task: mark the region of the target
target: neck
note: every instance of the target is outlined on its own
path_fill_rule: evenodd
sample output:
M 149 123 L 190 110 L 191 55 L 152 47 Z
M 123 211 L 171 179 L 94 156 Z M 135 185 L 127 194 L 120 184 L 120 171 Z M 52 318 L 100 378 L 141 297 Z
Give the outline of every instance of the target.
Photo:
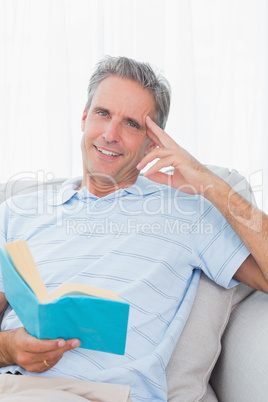
M 108 181 L 104 179 L 102 180 L 99 176 L 97 179 L 94 177 L 89 174 L 91 173 L 88 173 L 84 174 L 82 182 L 80 187 L 79 188 L 86 186 L 89 191 L 96 196 L 100 198 L 104 197 L 116 191 L 121 188 L 126 188 L 132 185 L 136 182 L 137 178 L 137 177 L 130 179 L 132 180 L 125 181 L 121 183 L 117 183 L 114 179 L 114 181 Z

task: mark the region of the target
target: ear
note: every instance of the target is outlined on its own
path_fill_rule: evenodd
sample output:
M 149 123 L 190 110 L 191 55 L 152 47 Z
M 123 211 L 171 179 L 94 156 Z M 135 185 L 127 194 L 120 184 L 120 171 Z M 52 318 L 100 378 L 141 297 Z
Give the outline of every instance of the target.
M 84 132 L 86 119 L 87 117 L 88 111 L 85 109 L 87 108 L 85 108 L 82 115 L 81 125 L 81 129 L 83 133 Z
M 145 155 L 146 155 L 152 151 L 156 148 L 156 144 L 152 141 L 154 140 L 149 139 L 149 142 L 145 150 Z

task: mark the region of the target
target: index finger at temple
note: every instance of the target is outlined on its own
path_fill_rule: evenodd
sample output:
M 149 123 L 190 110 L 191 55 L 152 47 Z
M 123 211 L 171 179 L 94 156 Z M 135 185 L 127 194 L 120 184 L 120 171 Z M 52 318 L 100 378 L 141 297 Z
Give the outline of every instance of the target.
M 165 147 L 161 142 L 157 136 L 157 135 L 153 133 L 151 129 L 147 128 L 147 134 L 148 136 L 155 144 L 157 146 L 160 148 L 165 148 Z
M 178 144 L 163 130 L 148 116 L 146 118 L 146 124 L 149 130 L 147 130 L 148 135 L 159 147 L 164 148 L 162 147 L 169 148 L 173 148 L 178 146 Z

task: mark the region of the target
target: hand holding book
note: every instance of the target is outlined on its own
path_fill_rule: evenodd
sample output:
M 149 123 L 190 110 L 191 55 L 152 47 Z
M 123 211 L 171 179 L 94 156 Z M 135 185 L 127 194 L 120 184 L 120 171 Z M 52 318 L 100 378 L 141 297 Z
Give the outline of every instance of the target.
M 0 342 L 1 346 L 1 366 L 18 365 L 29 372 L 36 372 L 41 373 L 46 371 L 53 367 L 62 357 L 65 352 L 80 346 L 80 342 L 76 339 L 65 340 L 61 339 L 55 340 L 40 340 L 33 336 L 29 335 L 25 328 L 23 327 L 13 330 L 1 332 Z
M 111 291 L 80 284 L 63 284 L 49 297 L 45 286 L 40 276 L 26 241 L 22 240 L 6 244 L 6 256 L 0 249 L 0 258 L 6 298 L 29 333 L 40 339 L 55 339 L 60 338 L 67 339 L 76 338 L 81 340 L 81 347 L 113 353 L 124 354 L 129 310 L 129 305 Z

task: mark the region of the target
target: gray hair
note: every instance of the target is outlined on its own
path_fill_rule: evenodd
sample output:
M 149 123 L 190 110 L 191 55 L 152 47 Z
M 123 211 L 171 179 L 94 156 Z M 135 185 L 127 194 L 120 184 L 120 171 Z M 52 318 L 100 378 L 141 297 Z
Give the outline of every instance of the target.
M 171 91 L 169 82 L 159 73 L 155 72 L 149 64 L 141 62 L 125 57 L 115 57 L 107 56 L 97 64 L 96 68 L 91 77 L 88 89 L 88 97 L 86 105 L 86 110 L 89 109 L 95 92 L 101 81 L 110 76 L 118 76 L 118 77 L 130 79 L 138 83 L 145 89 L 149 91 L 154 97 L 156 108 L 154 119 L 157 125 L 164 129 L 167 121 L 170 107 L 170 103 Z

